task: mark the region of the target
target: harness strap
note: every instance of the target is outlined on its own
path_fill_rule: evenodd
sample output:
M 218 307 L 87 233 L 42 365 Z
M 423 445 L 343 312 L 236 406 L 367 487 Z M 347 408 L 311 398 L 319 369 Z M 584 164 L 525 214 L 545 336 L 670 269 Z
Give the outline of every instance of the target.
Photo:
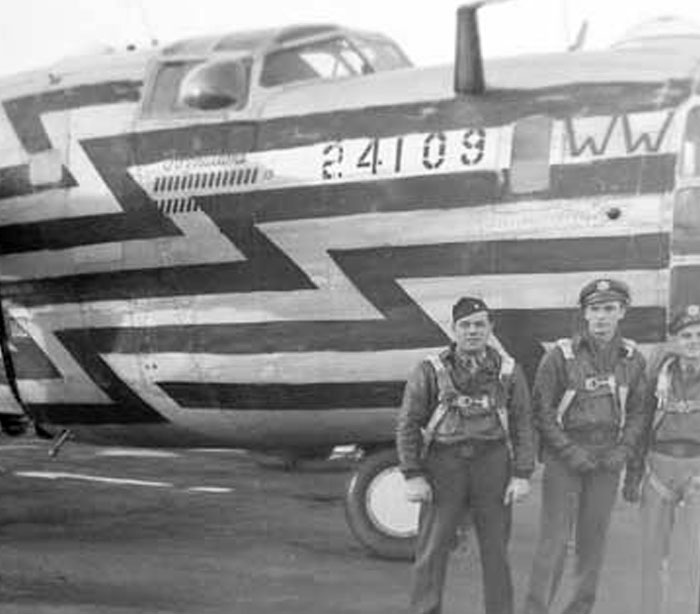
M 562 429 L 564 417 L 571 405 L 578 392 L 572 375 L 575 356 L 573 349 L 573 344 L 571 338 L 561 338 L 556 341 L 556 344 L 559 348 L 566 362 L 569 379 L 568 386 L 561 398 L 557 408 L 556 417 L 557 422 Z M 629 394 L 629 386 L 626 382 L 622 383 L 618 383 L 614 375 L 611 375 L 611 380 L 609 384 L 618 409 L 620 422 L 619 426 L 620 430 L 624 429 L 626 422 L 626 407 Z M 625 350 L 626 358 L 631 358 L 636 350 L 636 343 L 628 339 L 622 339 Z
M 557 408 L 556 420 L 560 427 L 563 428 L 563 419 L 566 412 L 571 405 L 577 393 L 576 388 L 572 386 L 571 376 L 572 368 L 572 364 L 575 358 L 571 338 L 561 338 L 556 341 L 556 345 L 559 347 L 566 362 L 569 378 L 568 387 L 563 394 Z
M 670 356 L 664 360 L 659 372 L 655 393 L 657 400 L 657 407 L 652 426 L 653 431 L 657 430 L 668 412 L 669 408 L 669 401 L 671 385 L 671 379 L 670 370 L 672 365 L 675 360 L 676 356 Z
M 448 392 L 455 390 L 454 386 L 442 360 L 439 355 L 430 355 L 426 358 L 430 363 L 435 371 L 438 382 L 438 405 L 432 414 L 426 426 L 423 430 L 424 448 L 425 453 L 432 442 L 438 426 L 446 414 L 449 408 L 446 398 Z
M 515 360 L 505 350 L 499 342 L 492 346 L 498 351 L 501 358 L 501 365 L 499 375 L 500 382 L 504 395 L 502 403 L 499 403 L 496 409 L 498 420 L 505 434 L 505 439 L 508 453 L 512 460 L 514 457 L 514 448 L 510 431 L 510 422 L 506 404 L 507 400 L 505 397 L 509 389 L 515 369 Z
M 438 404 L 423 430 L 424 452 L 428 449 L 434 438 L 436 430 L 450 408 L 447 397 L 454 396 L 460 396 L 441 357 L 437 355 L 429 355 L 427 359 L 435 371 L 438 384 Z M 493 344 L 492 347 L 497 350 L 501 358 L 501 364 L 499 374 L 500 384 L 505 392 L 507 389 L 515 369 L 515 360 L 504 350 L 500 344 Z M 496 413 L 499 423 L 505 434 L 505 441 L 510 457 L 515 455 L 510 433 L 508 412 L 504 400 L 496 408 Z

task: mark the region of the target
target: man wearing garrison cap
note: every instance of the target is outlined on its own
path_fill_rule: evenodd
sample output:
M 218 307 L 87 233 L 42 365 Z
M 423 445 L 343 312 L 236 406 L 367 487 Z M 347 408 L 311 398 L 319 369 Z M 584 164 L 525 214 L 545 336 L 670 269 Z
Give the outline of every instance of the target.
M 612 509 L 616 498 L 621 471 L 631 457 L 644 429 L 645 362 L 634 343 L 621 337 L 618 327 L 630 302 L 630 293 L 626 283 L 613 279 L 596 279 L 585 285 L 578 296 L 582 327 L 581 333 L 573 337 L 558 340 L 542 359 L 537 372 L 533 392 L 533 410 L 541 441 L 544 466 L 539 540 L 534 558 L 524 614 L 547 614 L 555 597 L 563 571 L 571 529 L 575 527 L 575 549 L 576 561 L 572 591 L 562 611 L 566 614 L 590 614 L 594 605 Z
M 646 399 L 647 420 L 645 432 L 636 454 L 628 464 L 623 492 L 625 499 L 632 502 L 642 500 L 642 614 L 671 613 L 676 614 L 695 613 L 699 611 L 700 579 L 700 304 L 690 304 L 682 307 L 674 314 L 669 325 L 670 350 L 654 370 Z M 685 569 L 685 578 L 667 573 L 667 569 Z M 674 529 L 682 539 L 672 541 L 671 536 Z M 669 565 L 669 561 L 685 560 L 685 564 Z M 644 485 L 640 488 L 644 476 Z
M 511 614 L 513 610 L 513 591 L 507 554 L 512 504 L 529 493 L 529 478 L 534 466 L 534 450 L 528 387 L 521 369 L 493 337 L 491 316 L 484 300 L 465 296 L 456 302 L 452 311 L 452 329 L 454 341 L 449 347 L 421 361 L 407 381 L 397 427 L 397 446 L 409 500 L 423 503 L 416 549 L 411 604 L 414 614 L 440 614 L 447 563 L 457 528 L 466 513 L 471 513 L 479 542 L 484 582 L 484 601 L 486 614 Z

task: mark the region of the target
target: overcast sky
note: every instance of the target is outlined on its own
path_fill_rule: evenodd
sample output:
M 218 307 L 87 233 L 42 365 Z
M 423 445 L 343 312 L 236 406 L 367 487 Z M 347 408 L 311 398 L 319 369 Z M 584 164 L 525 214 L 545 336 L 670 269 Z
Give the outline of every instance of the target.
M 451 63 L 453 54 L 455 13 L 459 0 L 169 0 L 4 0 L 0 24 L 0 74 L 8 74 L 52 63 L 63 57 L 90 51 L 106 46 L 123 47 L 130 43 L 145 47 L 151 39 L 167 42 L 196 34 L 224 32 L 304 22 L 329 22 L 384 32 L 398 41 L 412 60 L 419 65 Z M 528 52 L 544 52 L 564 49 L 575 36 L 583 19 L 589 20 L 587 48 L 603 47 L 618 39 L 633 25 L 654 17 L 672 14 L 700 23 L 700 0 L 511 0 L 483 9 L 481 15 L 482 39 L 485 55 L 492 57 Z

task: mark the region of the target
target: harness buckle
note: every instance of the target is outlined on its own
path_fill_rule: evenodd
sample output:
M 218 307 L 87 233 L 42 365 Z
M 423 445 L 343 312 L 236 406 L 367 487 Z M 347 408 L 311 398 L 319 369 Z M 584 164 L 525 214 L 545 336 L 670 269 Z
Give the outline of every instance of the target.
M 593 376 L 585 378 L 583 385 L 585 391 L 590 392 L 595 392 L 602 388 L 608 388 L 611 394 L 615 387 L 615 380 L 614 375 L 609 375 L 607 376 Z
M 475 410 L 482 410 L 484 411 L 490 409 L 491 404 L 488 395 L 483 395 L 479 397 L 474 397 L 463 395 L 459 399 L 457 404 L 460 410 L 467 412 Z

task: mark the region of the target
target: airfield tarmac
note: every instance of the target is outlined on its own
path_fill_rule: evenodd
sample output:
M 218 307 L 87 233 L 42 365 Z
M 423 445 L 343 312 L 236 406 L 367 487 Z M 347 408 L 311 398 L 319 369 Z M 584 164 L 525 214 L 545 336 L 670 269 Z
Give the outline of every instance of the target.
M 48 457 L 49 443 L 29 438 L 8 439 L 0 439 L 2 499 L 0 506 L 0 613 L 5 614 L 162 613 L 225 614 L 397 614 L 406 612 L 406 594 L 410 579 L 410 564 L 373 559 L 355 542 L 345 523 L 342 501 L 351 463 L 348 459 L 310 463 L 293 472 L 263 466 L 241 451 L 176 450 L 155 452 L 98 447 L 69 442 L 54 459 Z M 596 612 L 603 614 L 638 612 L 639 559 L 637 510 L 621 501 L 615 510 L 610 545 Z M 479 567 L 473 541 L 471 551 L 463 546 L 453 555 L 445 596 L 445 614 L 482 612 Z M 536 538 L 540 480 L 536 477 L 534 494 L 516 509 L 511 553 L 518 603 L 522 600 Z M 673 613 L 692 612 L 678 603 Z

